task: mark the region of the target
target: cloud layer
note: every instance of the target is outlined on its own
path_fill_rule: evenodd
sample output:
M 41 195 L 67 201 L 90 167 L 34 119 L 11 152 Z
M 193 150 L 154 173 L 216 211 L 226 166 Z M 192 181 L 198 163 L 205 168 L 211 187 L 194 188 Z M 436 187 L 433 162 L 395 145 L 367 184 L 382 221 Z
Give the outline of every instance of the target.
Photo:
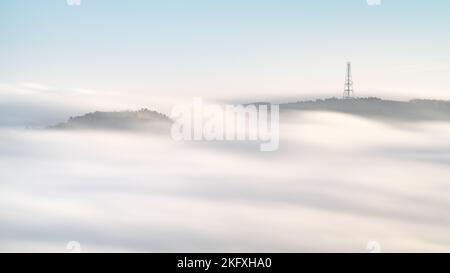
M 83 251 L 323 251 L 366 251 L 367 242 L 377 241 L 384 251 L 448 251 L 450 247 L 449 187 L 450 169 L 449 144 L 450 124 L 423 123 L 397 128 L 384 124 L 348 116 L 328 113 L 305 113 L 292 116 L 281 125 L 281 149 L 274 153 L 260 153 L 255 143 L 181 143 L 151 135 L 104 132 L 65 132 L 1 130 L 0 138 L 0 251 L 46 251 L 63 252 L 68 241 L 80 241 Z

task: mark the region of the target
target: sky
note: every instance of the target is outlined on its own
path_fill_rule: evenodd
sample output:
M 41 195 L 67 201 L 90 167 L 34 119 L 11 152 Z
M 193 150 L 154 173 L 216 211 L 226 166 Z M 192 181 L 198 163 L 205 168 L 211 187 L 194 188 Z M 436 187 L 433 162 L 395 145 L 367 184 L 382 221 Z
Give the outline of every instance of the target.
M 429 98 L 450 99 L 450 36 L 448 32 L 450 25 L 450 2 L 445 0 L 427 1 L 383 0 L 379 6 L 369 5 L 366 0 L 323 0 L 311 1 L 289 0 L 145 0 L 82 0 L 79 6 L 69 6 L 65 0 L 15 1 L 0 1 L 0 98 L 2 102 L 18 89 L 26 93 L 40 94 L 44 91 L 58 94 L 62 100 L 74 99 L 78 103 L 94 100 L 100 109 L 104 103 L 114 108 L 131 108 L 147 104 L 166 103 L 181 97 L 201 96 L 210 99 L 251 101 L 261 99 L 284 100 L 342 95 L 346 61 L 352 61 L 356 95 L 361 97 L 374 96 L 395 99 Z

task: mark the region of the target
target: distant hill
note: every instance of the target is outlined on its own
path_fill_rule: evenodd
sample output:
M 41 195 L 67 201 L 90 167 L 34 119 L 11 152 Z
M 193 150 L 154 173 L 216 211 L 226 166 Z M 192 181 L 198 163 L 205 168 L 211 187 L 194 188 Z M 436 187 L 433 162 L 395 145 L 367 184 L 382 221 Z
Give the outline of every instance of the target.
M 422 121 L 429 120 L 450 121 L 450 101 L 430 100 L 412 100 L 407 102 L 387 100 L 383 100 L 379 98 L 364 98 L 346 99 L 330 98 L 328 99 L 319 99 L 312 101 L 302 101 L 290 103 L 280 104 L 281 111 L 330 111 L 351 114 L 371 118 L 395 121 Z
M 387 121 L 403 121 L 409 122 L 433 120 L 438 121 L 450 121 L 450 101 L 428 100 L 412 100 L 407 102 L 387 100 L 383 100 L 379 98 L 363 98 L 347 99 L 329 98 L 280 104 L 281 114 L 296 111 L 325 111 L 345 113 L 360 116 Z M 77 117 L 72 117 L 66 122 L 50 127 L 52 129 L 79 129 L 143 131 L 161 133 L 169 133 L 171 125 L 173 121 L 167 116 L 158 112 L 145 109 L 137 111 L 107 112 L 96 112 Z M 259 102 L 250 104 L 254 105 L 271 104 L 266 102 Z
M 169 133 L 172 120 L 168 117 L 158 112 L 146 109 L 142 109 L 138 111 L 105 112 L 98 112 L 90 113 L 77 117 L 72 117 L 66 122 L 50 127 L 50 129 L 62 129 L 66 130 L 71 129 L 84 129 L 107 130 L 130 130 L 149 131 L 157 133 Z

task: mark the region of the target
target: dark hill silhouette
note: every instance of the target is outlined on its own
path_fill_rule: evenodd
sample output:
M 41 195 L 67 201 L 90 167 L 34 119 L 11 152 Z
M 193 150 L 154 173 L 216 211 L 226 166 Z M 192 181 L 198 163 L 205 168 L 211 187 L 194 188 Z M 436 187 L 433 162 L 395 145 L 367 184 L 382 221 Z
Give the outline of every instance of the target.
M 282 112 L 287 111 L 330 111 L 351 114 L 371 118 L 395 121 L 424 121 L 429 120 L 450 121 L 450 101 L 430 100 L 412 100 L 407 102 L 399 101 L 385 100 L 373 98 L 338 99 L 339 98 L 319 99 L 312 101 L 303 101 L 281 104 L 280 108 Z
M 384 100 L 377 98 L 363 98 L 347 99 L 329 98 L 327 99 L 319 99 L 312 101 L 303 101 L 280 104 L 281 114 L 296 111 L 323 111 L 338 112 L 387 121 L 413 122 L 418 121 L 446 121 L 450 122 L 450 101 L 430 100 L 413 100 L 406 102 L 402 101 Z M 146 131 L 162 133 L 169 133 L 172 121 L 169 117 L 158 112 L 145 109 L 137 111 L 107 112 L 96 112 L 77 117 L 72 117 L 66 122 L 50 127 L 52 129 L 84 129 L 107 130 L 121 130 Z M 271 104 L 267 102 L 259 102 L 250 104 L 254 105 Z
M 90 113 L 77 117 L 71 117 L 67 122 L 58 124 L 49 128 L 53 129 L 71 129 L 120 130 L 135 130 L 150 131 L 160 133 L 169 133 L 170 128 L 172 121 L 170 118 L 158 112 L 146 109 L 142 109 L 138 111 L 105 112 L 98 112 Z

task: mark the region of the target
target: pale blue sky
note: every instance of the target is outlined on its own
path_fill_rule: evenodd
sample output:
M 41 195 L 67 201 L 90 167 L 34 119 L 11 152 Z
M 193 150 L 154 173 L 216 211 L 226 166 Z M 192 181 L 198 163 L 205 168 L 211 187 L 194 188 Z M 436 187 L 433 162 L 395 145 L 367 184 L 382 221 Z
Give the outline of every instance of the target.
M 369 6 L 365 0 L 307 0 L 82 0 L 81 6 L 68 6 L 65 0 L 1 0 L 0 8 L 0 84 L 36 83 L 64 89 L 79 88 L 155 96 L 200 95 L 208 97 L 250 98 L 269 97 L 307 97 L 340 94 L 343 87 L 346 60 L 353 61 L 355 86 L 358 96 L 376 95 L 395 98 L 436 97 L 450 99 L 450 0 L 384 0 L 380 6 Z

